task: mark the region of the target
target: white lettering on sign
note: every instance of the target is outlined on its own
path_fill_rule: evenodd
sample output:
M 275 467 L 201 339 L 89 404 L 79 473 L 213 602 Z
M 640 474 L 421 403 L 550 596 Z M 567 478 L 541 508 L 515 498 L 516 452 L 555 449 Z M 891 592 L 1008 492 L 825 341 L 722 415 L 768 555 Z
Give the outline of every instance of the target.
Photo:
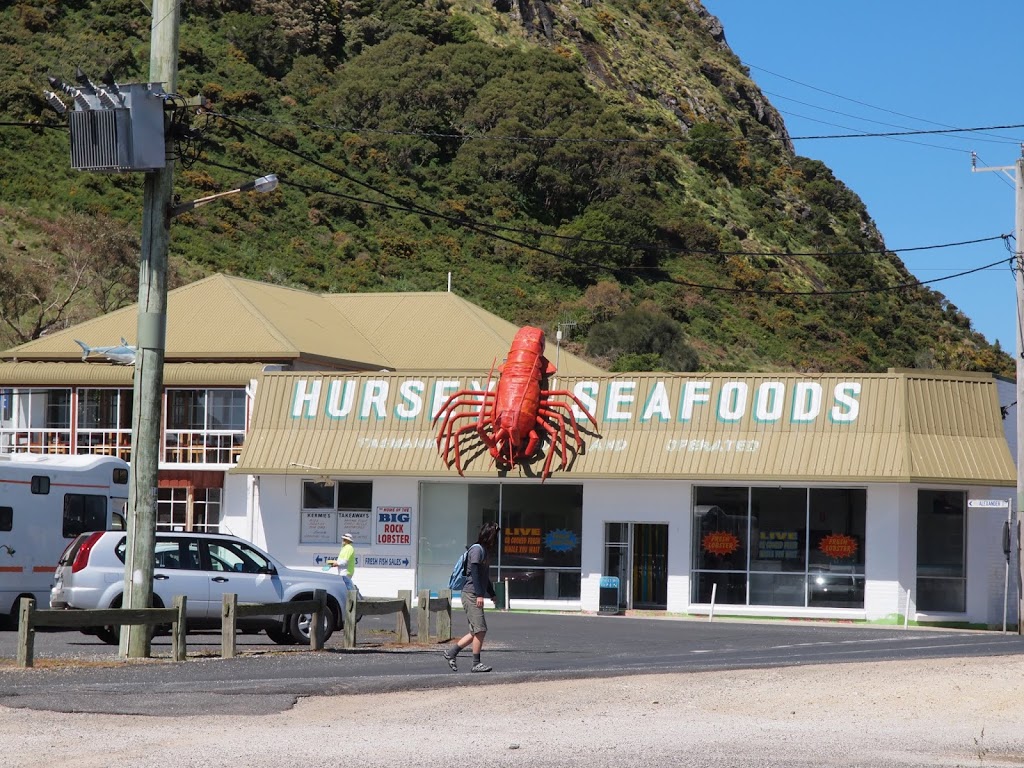
M 396 409 L 396 415 L 401 419 L 410 419 L 414 418 L 422 411 L 423 403 L 423 396 L 426 384 L 422 381 L 414 380 L 412 381 L 405 381 L 400 385 L 399 390 L 401 401 Z
M 292 417 L 299 418 L 305 415 L 306 418 L 315 418 L 316 413 L 318 406 L 322 381 L 318 379 L 313 382 L 311 388 L 308 392 L 306 388 L 307 382 L 305 379 L 301 379 L 296 382 L 293 398 Z M 303 405 L 306 405 L 306 413 L 303 414 Z
M 658 381 L 652 388 L 640 420 L 643 422 L 649 421 L 656 416 L 661 422 L 671 421 L 672 417 L 668 393 L 664 382 Z
M 335 380 L 331 382 L 328 388 L 327 407 L 327 415 L 334 420 L 344 418 L 351 412 L 354 399 L 355 383 L 351 381 L 341 382 Z
M 755 440 L 699 439 L 670 439 L 666 441 L 665 452 L 724 453 L 752 453 L 758 451 L 760 447 L 760 441 Z
M 835 424 L 849 424 L 858 420 L 861 402 L 862 382 L 844 380 L 833 385 L 828 393 L 819 381 L 763 381 L 755 387 L 747 380 L 735 380 L 716 383 L 709 380 L 682 380 L 677 403 L 669 390 L 674 380 L 652 380 L 645 392 L 639 379 L 615 379 L 607 381 L 579 381 L 573 385 L 573 393 L 587 410 L 607 422 L 690 422 L 709 417 L 727 424 L 749 419 L 763 425 L 787 420 L 793 424 L 809 424 L 825 418 Z M 488 399 L 484 392 L 496 392 L 498 375 L 482 380 L 439 379 L 429 383 L 421 379 L 404 379 L 395 386 L 387 379 L 296 379 L 289 413 L 293 419 L 312 419 L 321 414 L 335 421 L 355 416 L 362 420 L 435 418 L 445 403 L 459 392 L 452 405 L 460 412 L 479 412 Z M 580 407 L 571 400 L 568 404 L 578 422 L 586 419 Z

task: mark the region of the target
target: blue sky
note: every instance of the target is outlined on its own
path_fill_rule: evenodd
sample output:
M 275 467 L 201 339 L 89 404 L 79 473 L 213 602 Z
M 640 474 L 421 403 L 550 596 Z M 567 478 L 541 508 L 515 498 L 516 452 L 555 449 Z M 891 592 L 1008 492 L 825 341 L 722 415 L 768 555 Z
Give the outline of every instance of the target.
M 1024 124 L 1024 50 L 1018 41 L 1024 26 L 1024 0 L 859 0 L 703 0 L 704 6 L 722 22 L 730 49 L 749 67 L 751 76 L 783 116 L 791 137 L 915 130 L 938 130 Z M 1013 172 L 971 172 L 971 151 L 978 153 L 978 167 L 1013 166 L 1021 152 L 1024 128 L 958 134 L 795 141 L 797 154 L 821 160 L 862 199 L 891 250 L 966 241 L 1014 233 L 1014 194 Z M 981 272 L 932 284 L 971 319 L 974 328 L 1012 354 L 1015 347 L 1016 285 L 1007 264 Z M 1010 256 L 1003 241 L 898 254 L 916 279 L 928 281 L 992 263 Z

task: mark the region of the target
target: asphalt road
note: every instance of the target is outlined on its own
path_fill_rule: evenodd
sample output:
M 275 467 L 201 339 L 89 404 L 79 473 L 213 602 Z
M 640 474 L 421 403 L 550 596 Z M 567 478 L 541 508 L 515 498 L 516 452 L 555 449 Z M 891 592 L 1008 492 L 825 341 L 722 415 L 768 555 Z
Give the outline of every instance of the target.
M 77 632 L 39 631 L 36 636 L 34 669 L 15 667 L 17 632 L 0 632 L 0 706 L 41 710 L 167 716 L 186 714 L 263 714 L 283 711 L 305 696 L 419 690 L 453 686 L 650 674 L 954 657 L 1024 654 L 1024 637 L 1011 633 L 865 626 L 836 623 L 787 621 L 758 622 L 502 612 L 491 611 L 484 659 L 495 668 L 490 674 L 470 674 L 471 656 L 463 653 L 458 674 L 450 671 L 436 642 L 395 645 L 389 617 L 367 617 L 360 625 L 357 649 L 341 649 L 339 636 L 331 639 L 323 652 L 313 653 L 296 646 L 276 646 L 263 635 L 239 635 L 237 659 L 219 659 L 220 635 L 215 633 L 189 635 L 187 662 L 170 662 L 170 638 L 158 636 L 153 643 L 153 660 L 119 660 L 116 648 Z M 457 632 L 465 626 L 461 612 L 452 617 Z

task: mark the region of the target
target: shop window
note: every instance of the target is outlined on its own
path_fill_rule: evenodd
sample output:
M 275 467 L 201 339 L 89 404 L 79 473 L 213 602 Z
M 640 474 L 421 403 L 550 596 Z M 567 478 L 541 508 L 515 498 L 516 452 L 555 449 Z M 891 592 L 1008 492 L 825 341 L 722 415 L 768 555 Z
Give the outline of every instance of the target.
M 917 572 L 916 607 L 921 611 L 960 613 L 966 611 L 966 493 L 956 491 L 919 490 L 918 495 L 917 532 Z
M 498 516 L 501 529 L 496 566 L 496 577 L 500 582 L 509 581 L 509 598 L 530 599 L 578 599 L 580 594 L 580 577 L 582 526 L 582 486 L 570 485 L 542 486 L 506 484 L 501 486 L 501 502 Z
M 866 513 L 866 490 L 833 488 L 694 487 L 692 601 L 698 603 L 778 606 L 864 608 L 864 556 Z
M 782 606 L 805 606 L 807 546 L 807 490 L 800 488 L 752 488 L 751 493 L 751 540 L 749 589 L 751 604 L 760 604 Z
M 862 608 L 864 604 L 866 508 L 866 491 L 862 489 L 829 488 L 824 490 L 811 488 L 809 502 L 808 605 L 812 607 L 839 607 Z
M 299 542 L 303 544 L 340 544 L 342 535 L 346 532 L 352 534 L 355 545 L 367 545 L 372 543 L 372 504 L 373 482 L 323 480 L 317 481 L 305 480 L 302 484 L 302 509 Z
M 452 566 L 467 544 L 474 543 L 483 522 L 497 521 L 501 528 L 498 551 L 491 556 L 491 579 L 497 583 L 508 582 L 510 599 L 579 600 L 581 587 L 582 485 L 535 486 L 487 483 L 463 485 L 444 483 L 422 483 L 421 488 L 421 515 L 418 560 L 418 583 L 433 589 L 445 588 Z
M 302 509 L 335 509 L 335 482 L 323 482 L 303 481 Z
M 747 604 L 746 587 L 747 559 L 749 535 L 749 490 L 745 488 L 719 487 L 694 487 L 693 547 L 692 601 L 699 603 L 710 603 L 713 597 L 716 603 L 729 604 Z

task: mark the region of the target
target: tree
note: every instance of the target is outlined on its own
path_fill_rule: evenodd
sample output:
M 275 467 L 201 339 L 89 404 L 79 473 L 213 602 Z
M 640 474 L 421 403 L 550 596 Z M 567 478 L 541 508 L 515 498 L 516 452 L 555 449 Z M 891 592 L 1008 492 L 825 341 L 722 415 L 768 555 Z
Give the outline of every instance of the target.
M 612 359 L 612 370 L 653 370 L 686 371 L 696 370 L 699 360 L 696 351 L 687 344 L 681 325 L 664 314 L 650 302 L 644 302 L 640 306 L 632 308 L 618 315 L 611 320 L 594 326 L 587 338 L 586 350 L 588 354 Z
M 0 253 L 0 323 L 5 327 L 7 339 L 16 344 L 36 339 L 48 332 L 94 316 L 115 310 L 134 302 L 138 292 L 138 238 L 128 226 L 104 216 L 94 217 L 77 214 L 68 214 L 56 221 L 13 217 L 19 226 L 42 233 L 43 241 L 33 247 Z

